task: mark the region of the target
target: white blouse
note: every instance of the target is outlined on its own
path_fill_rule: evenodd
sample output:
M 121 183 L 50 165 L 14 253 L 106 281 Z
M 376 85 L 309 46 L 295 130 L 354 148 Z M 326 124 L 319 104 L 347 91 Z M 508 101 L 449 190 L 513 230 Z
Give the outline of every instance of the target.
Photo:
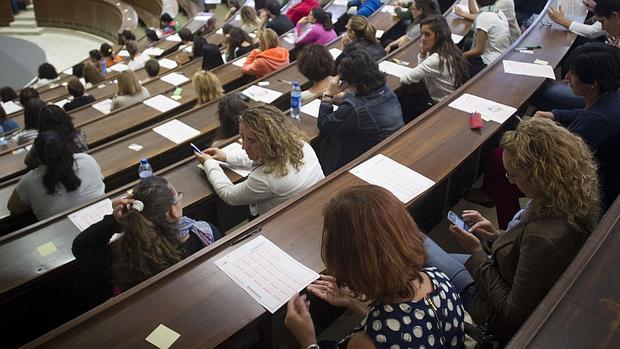
M 438 53 L 434 53 L 427 57 L 418 54 L 418 65 L 412 69 L 400 79 L 402 84 L 412 84 L 417 83 L 424 79 L 429 94 L 434 102 L 438 102 L 455 90 L 454 85 L 454 76 L 449 71 L 449 67 L 448 62 L 444 62 L 443 69 L 440 70 L 440 61 Z

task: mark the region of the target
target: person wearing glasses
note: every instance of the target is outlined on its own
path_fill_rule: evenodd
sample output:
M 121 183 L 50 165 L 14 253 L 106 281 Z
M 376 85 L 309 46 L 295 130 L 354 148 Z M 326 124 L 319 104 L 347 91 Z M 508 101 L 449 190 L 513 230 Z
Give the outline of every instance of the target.
M 220 238 L 221 234 L 215 226 L 203 221 L 196 221 L 183 215 L 183 193 L 178 191 L 162 177 L 153 176 L 142 180 L 135 186 L 132 195 L 112 201 L 113 213 L 104 217 L 101 221 L 92 225 L 77 236 L 73 242 L 72 251 L 77 261 L 93 272 L 111 283 L 111 290 L 114 295 L 126 290 L 171 266 Z M 111 238 L 118 233 L 123 235 L 115 241 L 110 243 Z

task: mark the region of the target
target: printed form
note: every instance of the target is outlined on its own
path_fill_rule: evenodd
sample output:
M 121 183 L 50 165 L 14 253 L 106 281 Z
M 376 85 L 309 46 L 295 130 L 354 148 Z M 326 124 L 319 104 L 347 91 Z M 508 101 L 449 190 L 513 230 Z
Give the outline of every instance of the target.
M 513 107 L 505 105 L 470 94 L 465 93 L 448 105 L 451 107 L 468 113 L 479 112 L 485 121 L 494 121 L 500 124 L 504 122 L 518 110 Z

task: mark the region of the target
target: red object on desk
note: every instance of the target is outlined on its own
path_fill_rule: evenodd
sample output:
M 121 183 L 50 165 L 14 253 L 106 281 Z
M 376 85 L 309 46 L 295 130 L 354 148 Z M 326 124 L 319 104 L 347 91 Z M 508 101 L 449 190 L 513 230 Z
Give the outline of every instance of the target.
M 478 129 L 482 129 L 484 125 L 482 120 L 481 115 L 479 112 L 475 112 L 470 115 L 470 128 L 473 129 L 477 130 Z

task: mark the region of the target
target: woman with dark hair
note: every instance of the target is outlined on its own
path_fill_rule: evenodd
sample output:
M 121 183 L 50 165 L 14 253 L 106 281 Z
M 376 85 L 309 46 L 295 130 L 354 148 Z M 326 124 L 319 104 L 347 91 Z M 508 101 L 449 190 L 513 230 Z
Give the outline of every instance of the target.
M 124 59 L 120 56 L 116 55 L 114 55 L 113 49 L 109 44 L 105 43 L 104 43 L 100 46 L 100 50 L 101 55 L 104 60 L 106 67 L 107 68 L 108 68 L 117 63 L 121 62 Z
M 218 103 L 218 120 L 220 125 L 216 133 L 210 146 L 212 148 L 218 148 L 226 144 L 229 139 L 233 137 L 237 137 L 239 133 L 239 116 L 249 108 L 248 104 L 240 98 L 238 94 L 232 93 L 223 96 Z
M 346 164 L 386 138 L 404 125 L 401 108 L 396 95 L 386 84 L 385 74 L 380 71 L 376 62 L 365 51 L 355 51 L 343 59 L 338 67 L 338 75 L 331 79 L 323 96 L 319 112 L 317 124 L 320 134 L 324 138 L 321 144 L 319 157 L 325 174 L 329 174 Z M 338 104 L 338 109 L 334 111 L 333 104 Z M 346 91 L 343 97 L 339 97 L 341 93 Z
M 67 82 L 67 89 L 69 93 L 74 98 L 69 102 L 68 102 L 63 105 L 63 109 L 67 112 L 80 107 L 91 103 L 95 101 L 95 99 L 93 96 L 85 94 L 84 87 L 78 79 L 73 78 Z
M 136 39 L 135 35 L 130 31 L 128 30 L 123 30 L 123 32 L 121 34 L 121 44 L 125 45 L 128 41 L 135 41 Z
M 323 231 L 321 247 L 321 256 L 328 273 L 307 287 L 308 291 L 320 299 L 333 305 L 348 308 L 365 317 L 349 336 L 337 343 L 317 343 L 306 295 L 296 295 L 289 301 L 285 324 L 303 348 L 347 348 L 351 349 L 382 348 L 464 348 L 464 309 L 460 298 L 454 287 L 443 272 L 433 267 L 424 267 L 426 255 L 423 236 L 405 205 L 386 189 L 372 185 L 364 185 L 342 190 L 323 210 Z
M 17 184 L 9 200 L 8 207 L 11 213 L 18 213 L 32 211 L 39 220 L 52 216 L 58 213 L 100 197 L 104 194 L 104 184 L 100 168 L 96 161 L 90 155 L 83 153 L 75 153 L 75 147 L 66 141 L 64 137 L 53 131 L 46 131 L 39 134 L 34 143 L 34 148 L 41 165 L 24 175 Z
M 240 28 L 236 27 L 232 27 L 227 35 L 227 39 L 226 60 L 231 61 L 252 51 L 254 47 L 252 41 L 252 40 L 246 32 Z
M 16 134 L 14 138 L 17 144 L 20 145 L 28 143 L 36 138 L 38 134 L 39 122 L 39 114 L 42 108 L 47 104 L 38 98 L 31 98 L 26 104 L 24 108 L 24 126 L 23 130 Z
M 19 94 L 19 101 L 22 106 L 25 106 L 28 100 L 32 98 L 39 98 L 39 94 L 37 90 L 31 87 L 22 88 Z
M 183 193 L 178 191 L 162 177 L 153 176 L 142 180 L 134 187 L 131 195 L 112 201 L 113 214 L 105 216 L 101 221 L 92 225 L 77 236 L 73 242 L 72 251 L 78 262 L 112 283 L 110 294 L 117 294 L 128 289 L 171 266 L 217 240 L 222 236 L 216 228 L 205 221 L 196 221 L 183 215 Z M 115 233 L 123 233 L 118 240 L 110 244 L 110 240 Z
M 208 43 L 206 39 L 203 37 L 199 36 L 193 39 L 192 50 L 191 59 L 194 60 L 192 59 L 202 58 L 203 50 L 203 49 Z
M 160 28 L 161 30 L 163 35 L 167 35 L 176 33 L 178 29 L 177 26 L 177 22 L 167 13 L 163 13 L 160 17 Z
M 286 14 L 293 24 L 296 25 L 303 18 L 309 15 L 312 9 L 316 8 L 320 8 L 320 3 L 316 0 L 302 0 L 297 3 L 288 9 Z
M 406 34 L 393 41 L 385 47 L 385 52 L 388 53 L 397 48 L 417 39 L 420 35 L 420 22 L 429 16 L 436 15 L 440 15 L 440 7 L 436 0 L 414 0 L 409 7 L 413 20 L 406 30 Z
M 301 18 L 297 23 L 295 30 L 296 37 L 295 40 L 295 45 L 299 46 L 312 43 L 316 43 L 325 45 L 336 39 L 337 35 L 333 28 L 331 17 L 331 13 L 326 11 L 319 7 L 316 7 L 309 12 L 308 16 Z M 305 28 L 307 24 L 309 24 L 309 28 Z
M 367 17 L 357 16 L 352 16 L 346 25 L 347 31 L 342 40 L 343 48 L 343 52 L 336 58 L 335 65 L 338 66 L 343 58 L 348 56 L 353 52 L 358 50 L 367 52 L 375 61 L 377 61 L 385 56 L 385 51 L 379 42 L 376 37 L 376 29 L 368 21 Z
M 209 43 L 204 45 L 202 51 L 202 68 L 205 72 L 213 69 L 224 64 L 221 52 L 217 45 Z
M 0 88 L 0 94 L 2 102 L 5 102 L 12 101 L 18 98 L 16 91 L 12 88 L 8 86 L 7 86 Z
M 150 58 L 147 54 L 139 51 L 138 46 L 136 42 L 132 40 L 127 42 L 125 46 L 130 56 L 130 61 L 128 64 L 128 68 L 134 71 L 143 68 L 145 64 Z
M 331 54 L 325 46 L 316 44 L 309 44 L 302 49 L 297 58 L 297 65 L 299 72 L 311 82 L 312 86 L 308 89 L 302 92 L 301 98 L 303 103 L 310 101 L 325 92 L 329 83 L 332 74 L 335 69 L 334 60 Z
M 58 75 L 54 66 L 48 63 L 44 63 L 39 66 L 38 71 L 38 78 L 31 87 L 35 89 L 45 86 L 52 82 L 60 80 L 59 79 Z
M 93 63 L 98 70 L 102 72 L 100 73 L 105 76 L 106 72 L 106 68 L 107 66 L 105 61 L 102 56 L 101 52 L 98 50 L 93 50 L 89 51 L 89 59 L 91 63 Z

